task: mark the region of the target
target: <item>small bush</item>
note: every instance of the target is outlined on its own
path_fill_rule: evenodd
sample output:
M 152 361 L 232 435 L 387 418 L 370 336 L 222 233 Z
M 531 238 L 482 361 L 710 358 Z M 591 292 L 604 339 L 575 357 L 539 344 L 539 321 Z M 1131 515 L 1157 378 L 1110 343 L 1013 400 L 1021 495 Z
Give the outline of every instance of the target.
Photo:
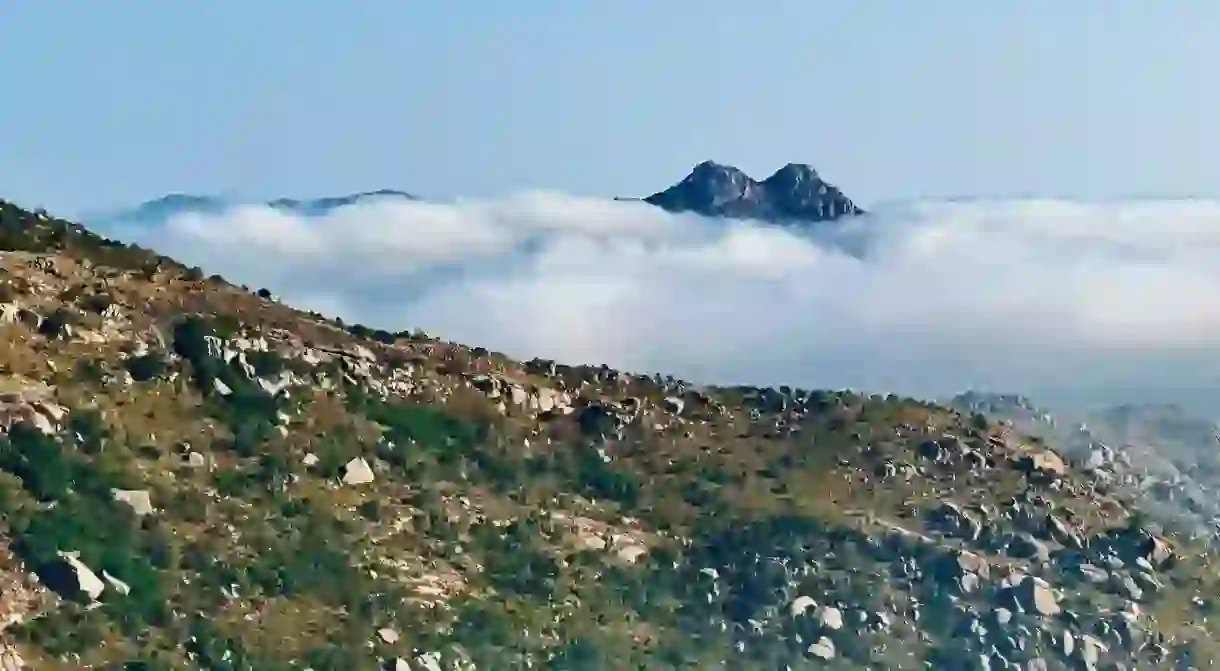
M 70 311 L 61 308 L 56 310 L 43 319 L 39 327 L 39 333 L 48 338 L 54 338 L 58 337 L 64 333 L 65 329 L 76 322 L 75 316 Z
M 114 299 L 106 293 L 97 293 L 86 296 L 80 301 L 81 309 L 98 314 L 103 314 L 110 306 L 114 304 Z
M 252 366 L 257 376 L 262 377 L 267 377 L 279 374 L 285 367 L 285 362 L 283 357 L 279 353 L 272 351 L 257 351 L 253 352 L 247 352 L 246 357 L 247 362 Z
M 123 365 L 136 382 L 143 382 L 157 378 L 164 374 L 166 369 L 166 362 L 163 356 L 158 353 L 148 353 L 143 355 L 126 360 Z

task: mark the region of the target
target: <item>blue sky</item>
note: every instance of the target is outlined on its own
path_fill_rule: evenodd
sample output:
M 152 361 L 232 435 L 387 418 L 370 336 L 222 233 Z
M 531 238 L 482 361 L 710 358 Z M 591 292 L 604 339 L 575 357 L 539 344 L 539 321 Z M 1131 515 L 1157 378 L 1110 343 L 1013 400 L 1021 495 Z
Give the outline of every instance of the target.
M 334 0 L 108 0 L 104 2 L 20 0 L 0 4 L 0 196 L 65 212 L 122 205 L 171 192 L 233 192 L 256 196 L 315 195 L 393 187 L 433 196 L 490 195 L 541 185 L 583 195 L 640 195 L 664 186 L 706 157 L 734 164 L 761 177 L 788 161 L 810 162 L 859 201 L 947 195 L 1062 195 L 1089 198 L 1155 195 L 1216 195 L 1220 188 L 1220 94 L 1213 77 L 1220 55 L 1220 3 L 1129 0 L 932 1 L 914 2 L 783 0 L 466 1 Z

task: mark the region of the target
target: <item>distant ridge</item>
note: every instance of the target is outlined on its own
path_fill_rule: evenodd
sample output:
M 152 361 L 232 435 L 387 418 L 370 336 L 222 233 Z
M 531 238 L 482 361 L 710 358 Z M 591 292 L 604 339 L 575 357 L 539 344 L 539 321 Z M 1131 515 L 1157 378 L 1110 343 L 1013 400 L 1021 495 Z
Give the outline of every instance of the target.
M 790 225 L 803 225 L 866 213 L 835 186 L 824 181 L 814 168 L 806 164 L 789 163 L 762 181 L 754 180 L 738 168 L 708 160 L 697 164 L 684 179 L 664 190 L 643 198 L 616 198 L 621 201 L 643 201 L 673 213 L 691 212 L 706 216 L 757 220 Z M 370 200 L 395 199 L 418 201 L 418 197 L 408 192 L 392 189 L 379 189 L 338 196 L 299 199 L 286 197 L 267 201 L 247 201 L 220 196 L 173 193 L 108 216 L 88 217 L 93 220 L 126 221 L 154 221 L 185 213 L 215 214 L 236 206 L 259 205 L 306 216 L 320 216 L 339 208 Z
M 365 200 L 384 198 L 397 198 L 414 201 L 419 199 L 415 196 L 403 191 L 388 189 L 379 189 L 373 191 L 363 192 L 342 196 L 329 197 L 301 200 L 285 198 L 276 199 L 267 203 L 271 207 L 312 214 L 321 213 L 340 207 L 356 204 Z
M 135 207 L 108 217 L 91 217 L 114 220 L 141 221 L 161 220 L 171 216 L 188 213 L 215 214 L 235 206 L 255 204 L 303 215 L 315 216 L 325 214 L 337 208 L 372 200 L 386 199 L 419 200 L 416 196 L 403 191 L 391 189 L 379 189 L 345 195 L 304 199 L 282 198 L 264 202 L 251 202 L 210 195 L 171 194 L 142 203 Z
M 705 216 L 755 219 L 779 223 L 807 223 L 833 220 L 866 213 L 836 187 L 824 181 L 810 165 L 789 163 L 761 182 L 753 179 L 738 168 L 709 161 L 700 162 L 681 182 L 642 200 L 671 212 L 694 212 Z

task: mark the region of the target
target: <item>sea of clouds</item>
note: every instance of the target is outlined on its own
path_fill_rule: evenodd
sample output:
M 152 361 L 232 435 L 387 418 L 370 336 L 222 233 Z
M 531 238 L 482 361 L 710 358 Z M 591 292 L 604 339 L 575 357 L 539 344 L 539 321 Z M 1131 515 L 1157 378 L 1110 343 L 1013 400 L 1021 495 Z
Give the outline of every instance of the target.
M 648 205 L 533 191 L 499 199 L 430 203 L 392 199 L 364 202 L 315 217 L 260 206 L 236 206 L 220 214 L 180 214 L 163 221 L 96 225 L 108 235 L 152 248 L 251 288 L 267 287 L 290 304 L 389 330 L 414 329 L 526 358 L 537 356 L 573 363 L 602 363 L 633 371 L 670 373 L 693 381 L 860 389 L 940 398 L 969 388 L 1027 393 L 1055 402 L 1175 401 L 1215 416 L 1211 404 L 1220 401 L 1220 201 L 1172 201 L 1089 203 L 1047 200 L 930 202 L 882 205 L 870 215 L 802 231 L 773 225 L 670 214 Z

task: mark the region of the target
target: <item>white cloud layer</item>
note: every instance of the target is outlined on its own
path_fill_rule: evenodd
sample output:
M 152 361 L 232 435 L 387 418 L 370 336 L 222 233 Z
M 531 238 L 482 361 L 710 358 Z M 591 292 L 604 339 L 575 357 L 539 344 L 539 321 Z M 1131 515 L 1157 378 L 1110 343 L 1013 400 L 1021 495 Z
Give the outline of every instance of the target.
M 528 358 L 534 356 L 647 372 L 661 371 L 701 382 L 774 384 L 892 391 L 934 398 L 970 388 L 1025 392 L 1053 401 L 1175 400 L 1220 401 L 1220 201 L 1077 203 L 1061 201 L 945 202 L 898 205 L 806 235 L 775 226 L 667 214 L 648 205 L 534 192 L 498 200 L 432 203 L 385 200 L 342 208 L 324 216 L 302 217 L 263 207 L 238 206 L 221 215 L 180 215 L 166 222 L 99 228 L 254 288 L 267 287 L 292 304 L 390 330 L 410 328 Z

